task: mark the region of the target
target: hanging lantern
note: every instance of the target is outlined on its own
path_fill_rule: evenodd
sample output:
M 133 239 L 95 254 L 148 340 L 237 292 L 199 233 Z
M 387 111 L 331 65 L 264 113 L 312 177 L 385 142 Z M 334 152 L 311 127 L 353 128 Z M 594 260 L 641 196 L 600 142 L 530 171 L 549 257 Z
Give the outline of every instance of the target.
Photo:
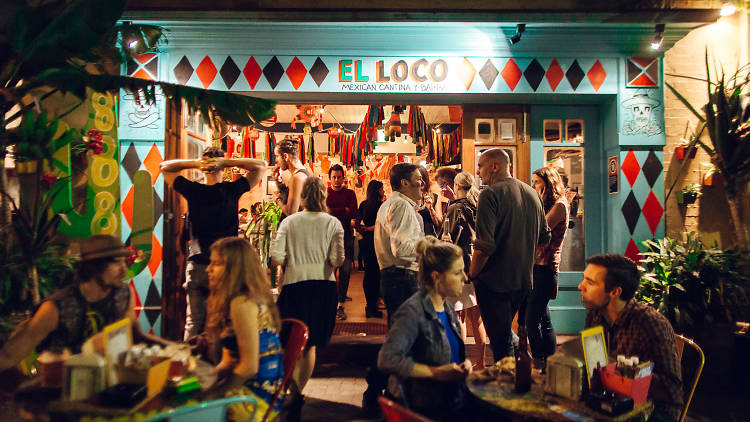
M 384 132 L 386 141 L 394 142 L 396 137 L 401 137 L 401 123 L 399 114 L 394 107 L 394 111 L 391 113 L 391 117 L 385 125 L 385 129 Z
M 328 130 L 328 136 L 332 138 L 335 138 L 339 136 L 340 134 L 340 128 L 334 126 L 330 126 Z

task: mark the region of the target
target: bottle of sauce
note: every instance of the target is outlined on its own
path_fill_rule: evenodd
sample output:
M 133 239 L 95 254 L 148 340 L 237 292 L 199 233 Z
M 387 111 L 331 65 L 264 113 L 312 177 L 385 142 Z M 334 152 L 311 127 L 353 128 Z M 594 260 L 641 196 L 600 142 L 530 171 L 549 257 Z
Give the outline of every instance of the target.
M 515 361 L 516 365 L 515 372 L 515 390 L 519 393 L 525 393 L 529 391 L 531 387 L 531 358 L 528 351 L 527 338 L 527 334 L 525 326 L 519 325 L 518 330 L 519 342 L 519 346 Z

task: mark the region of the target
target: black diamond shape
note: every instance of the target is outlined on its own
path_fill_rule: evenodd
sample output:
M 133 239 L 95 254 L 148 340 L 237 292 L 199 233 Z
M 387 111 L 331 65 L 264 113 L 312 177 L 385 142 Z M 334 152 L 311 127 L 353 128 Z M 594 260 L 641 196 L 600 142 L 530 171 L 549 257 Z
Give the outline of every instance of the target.
M 163 203 L 161 199 L 155 189 L 152 189 L 153 195 L 153 206 L 154 218 L 153 223 L 155 227 L 159 219 L 163 212 Z
M 126 73 L 128 76 L 132 76 L 137 70 L 139 66 L 137 62 L 132 59 L 128 59 L 126 65 Z
M 661 162 L 653 150 L 651 150 L 641 168 L 645 178 L 651 188 L 653 188 L 654 184 L 663 170 L 663 166 Z
M 485 85 L 488 90 L 490 89 L 494 82 L 499 72 L 492 62 L 488 59 L 479 72 L 479 74 Z
M 318 57 L 311 68 L 309 69 L 309 73 L 319 88 L 325 79 L 330 70 L 327 67 L 320 57 Z
M 173 70 L 179 84 L 185 85 L 192 75 L 194 70 L 186 56 L 184 56 Z
M 155 57 L 154 57 L 144 66 L 147 71 L 156 78 L 158 78 L 158 56 L 157 56 Z
M 134 143 L 131 142 L 123 158 L 121 163 L 124 168 L 130 179 L 131 183 L 133 183 L 135 173 L 137 172 L 141 164 L 141 160 L 139 158 L 135 148 Z
M 631 191 L 627 197 L 621 209 L 621 211 L 625 219 L 631 235 L 632 235 L 636 225 L 641 215 L 641 208 L 632 191 Z
M 263 73 L 268 81 L 272 88 L 274 90 L 283 75 L 284 69 L 275 55 L 266 65 L 263 69 Z
M 219 72 L 227 87 L 227 89 L 231 89 L 240 74 L 240 70 L 233 60 L 228 56 L 221 68 Z
M 545 70 L 535 58 L 529 65 L 524 72 L 524 76 L 534 91 L 536 91 L 544 76 Z
M 575 59 L 565 74 L 566 78 L 569 82 L 574 90 L 579 86 L 585 75 L 578 62 Z
M 146 299 L 143 306 L 147 308 L 143 311 L 145 311 L 147 318 L 149 322 L 152 326 L 156 321 L 161 313 L 161 298 L 152 278 L 147 294 Z M 148 309 L 151 307 L 158 307 L 158 309 Z

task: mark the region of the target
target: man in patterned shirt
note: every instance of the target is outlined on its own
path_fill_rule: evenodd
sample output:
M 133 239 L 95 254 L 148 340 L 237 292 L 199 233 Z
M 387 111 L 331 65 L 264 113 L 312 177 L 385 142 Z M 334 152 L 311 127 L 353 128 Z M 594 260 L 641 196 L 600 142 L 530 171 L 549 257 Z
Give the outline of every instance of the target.
M 614 254 L 603 254 L 589 257 L 584 273 L 584 278 L 577 288 L 581 291 L 582 302 L 587 310 L 585 327 L 603 326 L 609 355 L 638 356 L 641 362 L 650 361 L 654 363 L 653 374 L 648 398 L 654 402 L 655 408 L 651 421 L 676 421 L 682 408 L 683 398 L 680 361 L 678 357 L 674 332 L 668 320 L 655 309 L 634 299 L 634 294 L 637 289 L 640 277 L 636 264 L 625 256 Z

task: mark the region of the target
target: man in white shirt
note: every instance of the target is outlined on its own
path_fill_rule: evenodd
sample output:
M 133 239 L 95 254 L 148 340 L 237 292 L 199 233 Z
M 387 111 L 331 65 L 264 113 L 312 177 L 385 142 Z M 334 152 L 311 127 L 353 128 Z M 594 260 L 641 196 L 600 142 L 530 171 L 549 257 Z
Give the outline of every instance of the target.
M 374 232 L 374 246 L 381 273 L 381 286 L 390 324 L 392 316 L 400 305 L 417 290 L 417 259 L 416 244 L 424 235 L 416 210 L 417 204 L 422 195 L 422 179 L 417 165 L 408 163 L 398 163 L 390 171 L 389 177 L 393 192 L 381 206 L 377 214 Z

